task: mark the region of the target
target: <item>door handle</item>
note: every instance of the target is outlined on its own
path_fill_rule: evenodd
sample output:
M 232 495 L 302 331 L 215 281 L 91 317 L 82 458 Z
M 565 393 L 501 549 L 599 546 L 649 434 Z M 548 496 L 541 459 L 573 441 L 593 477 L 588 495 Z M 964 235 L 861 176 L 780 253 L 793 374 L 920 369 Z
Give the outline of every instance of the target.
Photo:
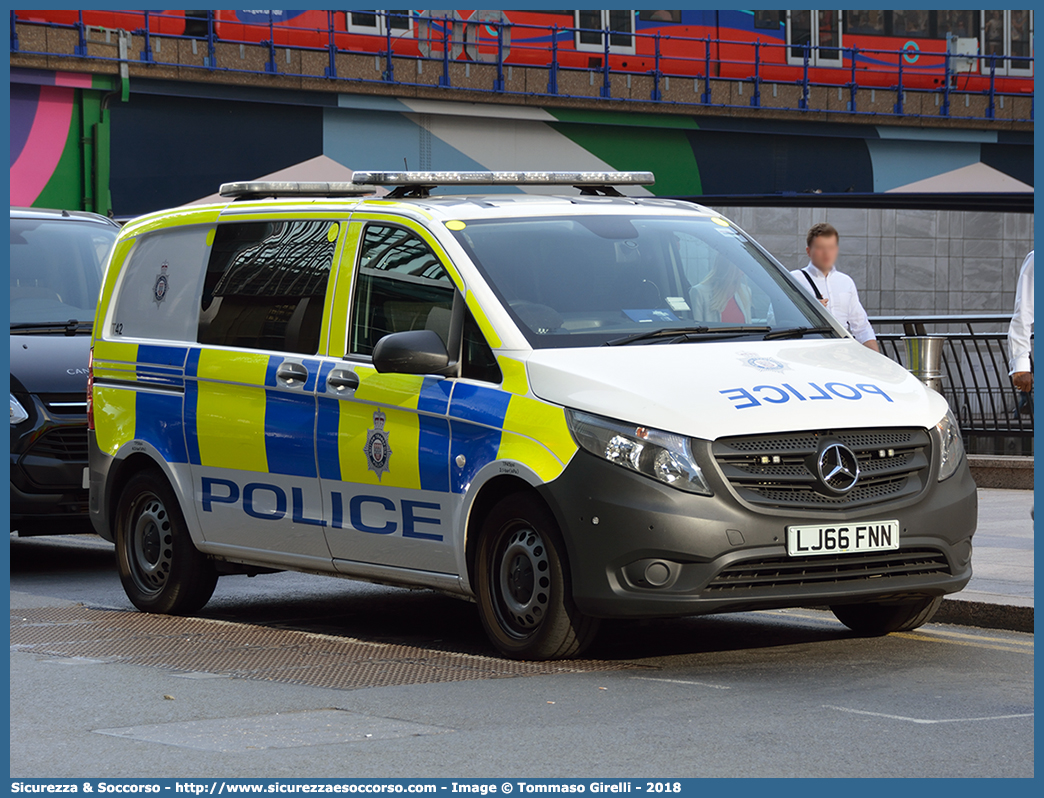
M 277 368 L 276 375 L 277 379 L 285 383 L 289 387 L 297 387 L 298 384 L 302 384 L 308 379 L 308 372 L 303 364 L 292 362 L 284 362 Z
M 346 390 L 355 390 L 359 387 L 360 381 L 358 375 L 353 371 L 345 369 L 335 369 L 328 374 L 327 384 L 338 392 Z

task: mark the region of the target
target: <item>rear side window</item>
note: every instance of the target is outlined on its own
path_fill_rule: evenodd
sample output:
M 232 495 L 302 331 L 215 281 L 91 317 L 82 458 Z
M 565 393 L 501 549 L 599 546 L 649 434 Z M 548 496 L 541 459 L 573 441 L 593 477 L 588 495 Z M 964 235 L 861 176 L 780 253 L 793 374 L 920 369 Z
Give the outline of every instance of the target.
M 349 347 L 350 354 L 370 355 L 378 340 L 389 333 L 425 329 L 433 330 L 448 344 L 455 288 L 448 274 L 435 254 L 419 236 L 404 228 L 381 225 L 368 225 L 364 234 L 357 275 Z
M 235 223 L 218 226 L 209 259 L 200 302 L 198 341 L 205 344 L 312 354 L 317 353 L 324 305 L 337 236 L 331 234 L 330 221 L 305 220 Z
M 123 268 L 110 323 L 109 335 L 122 337 L 189 342 L 196 340 L 199 297 L 209 253 L 208 236 L 213 233 L 213 226 L 194 225 L 161 230 L 138 237 Z

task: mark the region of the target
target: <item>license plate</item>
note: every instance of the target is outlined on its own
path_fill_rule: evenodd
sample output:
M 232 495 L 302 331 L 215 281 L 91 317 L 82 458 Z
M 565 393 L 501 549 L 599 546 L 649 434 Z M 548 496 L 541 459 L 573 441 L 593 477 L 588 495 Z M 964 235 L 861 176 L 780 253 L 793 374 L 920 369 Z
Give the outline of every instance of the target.
M 899 522 L 895 520 L 882 521 L 862 522 L 828 525 L 792 526 L 787 528 L 787 548 L 789 556 L 803 556 L 881 551 L 899 549 Z

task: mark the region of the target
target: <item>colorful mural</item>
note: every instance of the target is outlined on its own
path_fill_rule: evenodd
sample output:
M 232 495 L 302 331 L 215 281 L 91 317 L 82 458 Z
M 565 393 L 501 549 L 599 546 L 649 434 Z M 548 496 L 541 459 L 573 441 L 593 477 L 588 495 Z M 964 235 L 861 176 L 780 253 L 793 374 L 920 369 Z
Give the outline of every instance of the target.
M 220 87 L 180 84 L 175 88 L 132 93 L 130 102 L 112 106 L 113 164 L 112 194 L 117 216 L 130 216 L 212 195 L 221 182 L 255 178 L 323 154 L 351 169 L 516 169 L 580 170 L 651 169 L 657 176 L 656 185 L 632 192 L 671 196 L 729 195 L 822 192 L 878 193 L 979 162 L 986 163 L 1032 186 L 1032 133 L 902 127 L 574 109 L 309 92 L 294 93 Z M 177 96 L 190 90 L 198 96 Z
M 91 198 L 90 209 L 108 210 L 107 185 L 101 202 L 96 201 L 93 186 L 98 176 L 94 173 L 95 157 L 93 147 L 94 125 L 102 124 L 99 101 L 100 94 L 109 88 L 109 78 L 83 74 L 29 70 L 13 70 L 10 88 L 10 205 L 78 209 L 84 208 L 84 198 Z M 107 166 L 109 153 L 105 151 L 103 160 Z M 84 150 L 91 143 L 92 150 Z M 107 169 L 103 179 L 107 183 Z

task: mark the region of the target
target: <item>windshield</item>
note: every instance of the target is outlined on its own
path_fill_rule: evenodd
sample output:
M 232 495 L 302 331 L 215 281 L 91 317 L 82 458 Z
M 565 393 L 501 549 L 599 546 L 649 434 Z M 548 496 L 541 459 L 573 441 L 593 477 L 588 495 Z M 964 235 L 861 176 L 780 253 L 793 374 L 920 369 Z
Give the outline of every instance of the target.
M 92 321 L 100 288 L 104 263 L 118 233 L 117 228 L 89 222 L 11 218 L 10 223 L 10 324 L 65 323 L 71 320 Z
M 658 330 L 708 330 L 736 336 L 737 328 L 751 327 L 750 335 L 765 336 L 767 327 L 776 330 L 829 325 L 826 315 L 754 243 L 721 217 L 600 215 L 592 216 L 475 220 L 464 223 L 454 233 L 535 348 L 592 346 Z M 642 343 L 681 339 L 654 335 L 642 337 Z M 835 336 L 829 329 L 816 335 Z

